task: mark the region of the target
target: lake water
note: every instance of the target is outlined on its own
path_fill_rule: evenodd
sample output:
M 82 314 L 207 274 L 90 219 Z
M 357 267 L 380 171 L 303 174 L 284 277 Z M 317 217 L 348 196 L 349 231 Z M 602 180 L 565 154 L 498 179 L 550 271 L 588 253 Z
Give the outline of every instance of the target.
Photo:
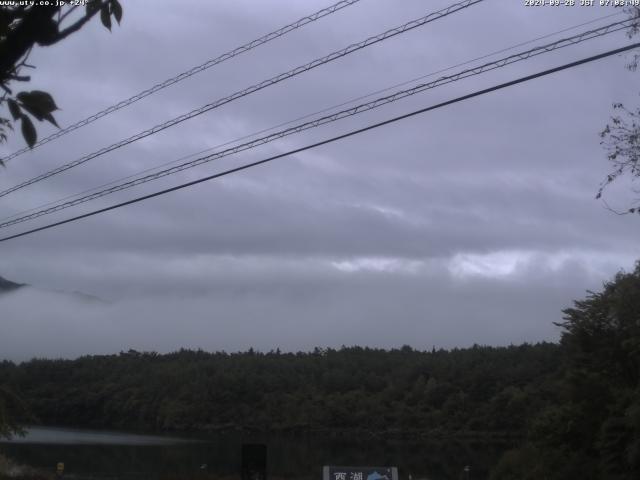
M 65 478 L 130 479 L 166 480 L 173 479 L 240 479 L 241 447 L 242 443 L 265 443 L 268 449 L 268 476 L 269 480 L 284 479 L 322 479 L 322 465 L 379 465 L 398 466 L 400 479 L 408 479 L 455 480 L 468 478 L 463 470 L 466 465 L 470 465 L 469 479 L 485 479 L 491 466 L 495 463 L 506 446 L 488 446 L 484 442 L 468 443 L 453 442 L 449 443 L 386 439 L 354 438 L 302 435 L 273 436 L 240 434 L 223 434 L 197 438 L 180 438 L 168 436 L 142 435 L 113 432 L 34 427 L 29 429 L 25 437 L 0 443 L 0 453 L 19 463 L 41 468 L 54 472 L 57 462 L 65 463 Z

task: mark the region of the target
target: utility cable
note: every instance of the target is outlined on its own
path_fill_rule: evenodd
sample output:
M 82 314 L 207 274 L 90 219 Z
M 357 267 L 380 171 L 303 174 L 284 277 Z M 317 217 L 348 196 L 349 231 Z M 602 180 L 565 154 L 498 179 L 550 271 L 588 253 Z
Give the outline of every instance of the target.
M 437 104 L 427 107 L 358 129 L 311 144 L 263 159 L 179 185 L 113 205 L 23 232 L 5 237 L 0 238 L 0 242 L 3 242 L 76 221 L 120 208 L 160 196 L 247 169 L 298 153 L 341 140 L 405 119 L 463 101 L 535 79 L 541 77 L 572 68 L 640 47 L 640 43 L 635 43 L 569 63 L 484 89 Z
M 32 148 L 25 147 L 16 151 L 2 159 L 5 163 L 22 154 L 74 131 L 116 111 L 126 107 L 144 98 L 212 67 L 285 35 L 299 28 L 354 4 L 361 0 L 343 0 L 298 20 L 281 28 L 214 58 L 155 85 L 135 95 L 64 128 L 59 130 L 35 143 Z
M 141 177 L 47 208 L 9 220 L 0 223 L 0 228 L 5 228 L 90 201 L 170 175 L 231 155 L 257 147 L 285 137 L 294 134 L 348 117 L 353 116 L 437 87 L 477 75 L 565 47 L 573 45 L 627 28 L 629 20 L 626 20 L 588 31 L 522 52 L 447 76 L 441 77 L 431 82 L 418 85 L 332 114 L 282 130 L 260 138 L 208 155 Z
M 433 76 L 502 53 L 569 31 L 615 16 L 621 15 L 625 12 L 620 11 L 600 17 L 510 46 L 433 72 L 356 97 L 351 99 L 287 121 L 240 137 L 158 165 L 137 172 L 82 191 L 78 193 L 73 194 L 0 218 L 0 223 L 74 198 L 96 191 L 139 176 L 186 160 L 218 149 L 294 123 L 303 120 L 319 115 L 356 102 Z
M 95 158 L 166 129 L 238 99 L 330 62 L 338 59 L 369 46 L 407 32 L 414 29 L 467 8 L 485 0 L 465 0 L 438 11 L 406 23 L 402 25 L 348 46 L 323 57 L 280 74 L 226 97 L 222 98 L 163 123 L 68 163 L 0 192 L 1 197 L 85 163 Z

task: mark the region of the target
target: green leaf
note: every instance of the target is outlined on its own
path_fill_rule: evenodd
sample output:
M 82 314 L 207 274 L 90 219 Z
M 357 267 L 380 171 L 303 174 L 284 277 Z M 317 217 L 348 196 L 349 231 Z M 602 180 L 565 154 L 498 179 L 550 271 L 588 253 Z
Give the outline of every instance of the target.
M 122 17 L 123 11 L 121 5 L 118 0 L 111 0 L 110 4 L 111 12 L 116 20 L 118 24 L 120 24 Z
M 89 0 L 86 4 L 86 15 L 91 15 L 97 11 L 100 7 L 101 0 Z
M 39 121 L 47 120 L 54 125 L 59 128 L 59 126 L 51 113 L 42 111 L 23 104 L 24 109 L 33 116 Z
M 51 112 L 59 109 L 55 102 L 52 96 L 48 93 L 43 91 L 38 90 L 34 90 L 29 93 L 31 93 L 31 97 L 35 99 L 38 103 L 40 105 L 46 110 Z
M 37 135 L 36 130 L 30 118 L 25 115 L 22 115 L 21 120 L 21 128 L 23 136 L 29 147 L 32 148 L 37 140 Z
M 18 120 L 20 118 L 21 114 L 20 108 L 18 104 L 15 100 L 11 99 L 7 99 L 9 110 L 14 120 Z
M 111 23 L 109 6 L 110 5 L 106 4 L 102 6 L 100 13 L 100 17 L 102 22 L 104 26 L 110 30 L 111 30 Z
M 60 128 L 52 114 L 48 113 L 44 115 L 43 118 L 51 123 L 57 127 Z
M 43 121 L 44 119 L 44 115 L 41 111 L 36 108 L 34 108 L 31 106 L 24 104 L 23 103 L 22 107 L 39 121 Z
M 37 90 L 35 90 L 28 92 L 21 92 L 17 95 L 17 99 L 25 106 L 28 106 L 40 112 L 40 114 L 49 113 L 58 109 L 57 105 L 50 94 L 46 92 Z
M 41 121 L 46 120 L 48 121 L 57 127 L 59 127 L 53 116 L 50 113 L 58 109 L 51 95 L 43 91 L 35 90 L 30 92 L 21 92 L 16 96 L 21 103 L 20 106 L 38 120 Z

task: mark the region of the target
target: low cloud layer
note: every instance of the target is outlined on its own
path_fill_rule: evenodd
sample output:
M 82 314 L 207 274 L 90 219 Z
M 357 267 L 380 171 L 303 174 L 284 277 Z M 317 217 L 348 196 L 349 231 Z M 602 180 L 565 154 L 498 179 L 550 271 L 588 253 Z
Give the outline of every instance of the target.
M 147 291 L 106 303 L 87 301 L 74 295 L 28 288 L 0 296 L 0 307 L 3 317 L 0 351 L 3 357 L 18 361 L 36 357 L 74 357 L 85 354 L 111 353 L 131 349 L 166 352 L 185 347 L 232 351 L 254 348 L 265 351 L 277 348 L 287 351 L 309 350 L 316 346 L 364 345 L 389 348 L 407 344 L 419 349 L 463 347 L 476 343 L 498 345 L 557 340 L 560 330 L 552 324 L 562 319 L 561 309 L 571 306 L 571 300 L 584 297 L 583 287 L 598 289 L 603 271 L 612 270 L 621 259 L 601 259 L 595 262 L 602 270 L 584 270 L 584 258 L 552 258 L 532 253 L 510 252 L 484 257 L 460 255 L 448 261 L 408 261 L 403 259 L 367 258 L 333 261 L 288 259 L 275 268 L 271 259 L 201 258 L 197 266 L 178 261 L 171 263 L 174 272 L 182 268 L 182 276 L 169 280 L 159 271 L 154 271 L 157 283 L 148 285 Z M 270 275 L 275 269 L 280 273 L 275 278 Z
M 609 169 L 598 133 L 607 122 L 614 102 L 638 105 L 637 74 L 623 68 L 628 57 L 616 56 L 439 110 L 228 177 L 68 225 L 0 244 L 0 276 L 35 286 L 0 298 L 0 357 L 66 356 L 134 349 L 166 351 L 183 347 L 232 350 L 248 348 L 292 350 L 355 344 L 390 347 L 405 344 L 423 348 L 557 340 L 561 310 L 623 268 L 629 270 L 640 255 L 638 218 L 612 214 L 593 198 Z M 519 2 L 486 1 L 457 14 L 359 52 L 164 131 L 1 199 L 0 218 L 268 128 L 280 123 L 517 44 L 614 13 L 609 7 L 526 8 Z M 126 6 L 123 24 L 109 33 L 96 21 L 58 45 L 34 50 L 31 88 L 49 90 L 63 110 L 56 112 L 59 124 L 66 125 L 326 5 L 322 0 L 305 2 L 237 0 L 171 2 L 158 0 L 152 9 L 138 1 Z M 399 2 L 366 0 L 249 53 L 218 66 L 10 162 L 0 173 L 1 190 L 197 107 L 367 37 L 449 5 L 451 0 L 406 0 Z M 620 46 L 629 39 L 621 32 L 435 89 L 392 105 L 304 133 L 2 232 L 8 234 L 111 204 L 289 150 L 499 83 Z M 627 182 L 606 191 L 607 202 L 622 209 L 635 195 Z M 108 304 L 87 304 L 55 291 L 80 291 L 109 300 Z M 622 14 L 538 41 L 548 42 L 623 18 Z M 23 146 L 16 134 L 0 150 L 5 155 Z

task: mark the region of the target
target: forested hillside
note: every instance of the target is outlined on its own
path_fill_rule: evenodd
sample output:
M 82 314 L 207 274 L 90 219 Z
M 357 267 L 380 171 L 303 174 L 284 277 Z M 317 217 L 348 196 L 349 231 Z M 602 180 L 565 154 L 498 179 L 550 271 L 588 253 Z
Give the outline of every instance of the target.
M 565 310 L 561 348 L 566 362 L 557 381 L 552 398 L 548 406 L 532 419 L 527 430 L 527 440 L 520 448 L 505 455 L 494 473 L 495 479 L 561 479 L 578 478 L 582 480 L 628 480 L 640 478 L 640 261 L 632 273 L 620 273 L 599 292 L 589 292 L 585 299 L 574 302 L 574 306 Z
M 239 429 L 270 431 L 322 431 L 396 435 L 434 439 L 470 438 L 483 441 L 506 439 L 517 442 L 518 448 L 506 453 L 494 470 L 493 479 L 640 479 L 640 262 L 633 273 L 620 273 L 599 292 L 592 292 L 564 311 L 561 344 L 546 343 L 505 347 L 475 346 L 467 349 L 416 351 L 409 347 L 387 351 L 367 348 L 317 349 L 310 353 L 248 352 L 231 354 L 184 350 L 164 355 L 132 351 L 108 356 L 90 356 L 72 360 L 34 360 L 20 364 L 0 362 L 0 381 L 23 399 L 39 424 L 125 429 L 209 431 Z
M 407 347 L 389 351 L 354 347 L 294 354 L 249 352 L 234 354 L 185 351 L 164 355 L 131 351 L 117 355 L 84 357 L 76 360 L 34 360 L 18 365 L 8 362 L 0 363 L 0 378 L 20 392 L 39 421 L 46 424 L 154 430 L 211 430 L 225 428 L 242 428 L 266 430 L 348 430 L 428 434 L 432 435 L 474 432 L 508 434 L 522 434 L 527 426 L 527 420 L 545 404 L 552 392 L 548 391 L 562 363 L 560 348 L 552 343 L 502 348 L 476 347 L 461 350 L 420 352 Z

